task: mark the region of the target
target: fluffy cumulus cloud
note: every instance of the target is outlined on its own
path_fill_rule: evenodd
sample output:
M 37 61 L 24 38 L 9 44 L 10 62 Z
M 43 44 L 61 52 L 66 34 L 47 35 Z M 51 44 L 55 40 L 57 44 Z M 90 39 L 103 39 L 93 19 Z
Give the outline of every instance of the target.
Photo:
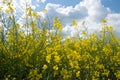
M 65 24 L 69 24 L 71 21 L 72 20 L 74 19 L 79 20 L 84 18 L 88 16 L 88 11 L 84 6 L 74 7 L 70 6 L 66 7 L 59 4 L 56 4 L 48 3 L 45 8 L 48 12 L 49 15 L 53 17 L 60 17 Z
M 108 14 L 107 18 L 106 16 L 106 20 L 107 20 L 109 25 L 113 26 L 115 30 L 115 32 L 120 38 L 120 30 L 119 32 L 120 28 L 120 14 L 118 13 L 110 13 L 112 14 Z
M 38 7 L 39 7 L 40 2 L 41 3 L 43 3 L 47 0 L 12 0 L 17 2 L 17 6 L 16 7 L 18 11 L 22 11 L 23 13 L 25 11 L 26 7 L 32 7 L 33 11 L 34 10 Z M 18 5 L 19 5 L 19 6 L 18 7 Z
M 112 14 L 108 14 L 108 16 L 106 18 L 108 22 L 108 24 L 110 24 L 111 25 L 116 27 L 114 28 L 118 29 L 120 26 L 120 14 L 116 13 L 110 13 Z
M 78 21 L 78 23 L 82 23 L 80 22 L 84 21 L 86 22 L 86 26 L 88 27 L 89 32 L 91 32 L 95 30 L 99 30 L 101 25 L 100 20 L 102 19 L 106 19 L 109 25 L 113 26 L 117 33 L 119 32 L 116 30 L 120 30 L 120 14 L 118 13 L 114 13 L 108 8 L 104 7 L 104 6 L 101 2 L 101 0 L 82 0 L 81 2 L 76 5 L 74 6 L 76 7 L 70 6 L 66 6 L 68 7 L 63 6 L 60 4 L 56 4 L 48 3 L 45 8 L 46 9 L 47 9 L 49 15 L 53 17 L 59 17 L 61 18 L 63 23 L 65 24 L 63 25 L 67 25 L 63 28 L 63 35 L 74 35 L 74 33 L 76 33 L 74 29 L 75 28 L 71 28 L 73 27 L 68 24 L 70 24 L 73 19 L 74 21 L 74 19 Z
M 42 2 L 43 3 L 47 0 L 37 0 L 37 2 Z
M 88 14 L 88 17 L 89 19 L 95 21 L 95 22 L 99 22 L 100 20 L 105 18 L 106 17 L 108 13 L 107 8 L 106 8 L 102 5 L 100 0 L 84 0 L 83 2 L 79 2 L 81 3 L 75 7 L 80 6 L 85 6 L 87 8 L 89 16 Z

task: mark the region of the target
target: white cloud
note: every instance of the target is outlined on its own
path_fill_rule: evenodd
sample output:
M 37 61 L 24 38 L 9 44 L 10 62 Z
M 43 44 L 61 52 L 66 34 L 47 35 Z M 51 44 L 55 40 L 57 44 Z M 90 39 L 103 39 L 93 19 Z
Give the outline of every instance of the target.
M 47 0 L 37 0 L 37 2 L 42 2 L 43 3 Z
M 20 3 L 20 7 L 24 10 L 26 9 L 27 6 L 27 8 L 31 6 L 32 6 L 32 0 L 20 0 L 19 3 Z
M 74 6 L 67 6 L 67 7 L 60 4 L 56 4 L 48 3 L 45 7 L 45 8 L 47 11 L 48 16 L 52 19 L 55 17 L 60 17 L 65 27 L 64 27 L 62 32 L 64 33 L 62 33 L 66 38 L 66 36 L 70 36 L 70 35 L 72 36 L 76 34 L 77 33 L 74 29 L 73 26 L 70 25 L 72 20 L 77 20 L 80 25 L 82 21 L 85 21 L 86 23 L 87 28 L 88 26 L 88 31 L 91 32 L 95 30 L 99 30 L 101 28 L 100 25 L 101 27 L 100 20 L 102 19 L 106 19 L 109 25 L 113 26 L 118 34 L 119 31 L 117 30 L 120 30 L 120 14 L 118 13 L 112 13 L 111 9 L 109 8 L 104 7 L 104 6 L 101 2 L 101 0 L 82 0 L 82 1 L 73 7 Z M 30 4 L 33 6 L 31 0 L 25 0 Z M 38 2 L 43 2 L 43 3 L 47 0 L 35 0 Z M 21 5 L 25 5 L 23 3 L 23 0 L 21 0 Z M 38 12 L 43 16 L 45 15 L 41 12 Z M 80 29 L 79 30 L 80 32 Z
M 49 15 L 53 17 L 59 17 L 63 20 L 61 21 L 65 23 L 65 24 L 69 24 L 73 19 L 79 20 L 85 18 L 87 15 L 88 17 L 88 12 L 86 8 L 83 6 L 81 6 L 78 8 L 70 6 L 66 7 L 59 4 L 56 4 L 48 3 L 45 8 L 46 9 L 47 9 Z
M 48 3 L 45 8 L 48 10 L 48 14 L 53 17 L 59 17 L 63 20 L 61 21 L 67 26 L 63 28 L 63 35 L 67 36 L 68 35 L 74 35 L 74 33 L 76 33 L 72 27 L 72 26 L 69 25 L 72 20 L 74 19 L 78 21 L 78 23 L 81 23 L 83 21 L 87 22 L 86 23 L 87 28 L 88 26 L 88 31 L 91 32 L 95 30 L 98 30 L 102 27 L 100 27 L 101 25 L 100 20 L 103 19 L 107 19 L 108 24 L 113 26 L 117 31 L 120 26 L 120 15 L 119 13 L 115 14 L 117 13 L 111 13 L 113 12 L 109 9 L 111 8 L 108 8 L 104 7 L 104 6 L 101 2 L 101 0 L 84 0 L 82 1 L 74 7 L 72 6 L 66 6 L 68 7 L 63 6 L 60 4 L 56 4 Z
M 74 27 L 72 27 L 68 25 L 65 26 L 67 27 L 64 27 L 62 31 L 62 35 L 64 35 L 64 37 L 68 37 L 72 35 L 73 35 Z
M 118 13 L 110 13 L 112 14 L 108 14 L 108 17 L 107 15 L 106 19 L 109 25 L 113 26 L 115 30 L 120 30 L 120 14 Z
M 89 16 L 88 17 L 89 19 L 95 22 L 99 22 L 100 20 L 105 18 L 106 17 L 108 13 L 107 8 L 106 8 L 102 5 L 100 0 L 85 0 L 82 2 L 77 6 L 81 5 L 86 7 L 88 11 Z

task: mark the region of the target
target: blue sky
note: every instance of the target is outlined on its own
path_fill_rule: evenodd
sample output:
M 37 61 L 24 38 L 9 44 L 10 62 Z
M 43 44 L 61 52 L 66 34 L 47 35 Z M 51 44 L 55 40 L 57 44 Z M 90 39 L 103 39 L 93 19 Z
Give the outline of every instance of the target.
M 60 4 L 64 6 L 74 6 L 83 0 L 46 0 L 45 3 L 40 3 L 40 7 L 36 9 L 39 10 L 44 9 L 45 6 L 49 3 Z M 120 13 L 120 0 L 101 0 L 102 4 L 106 7 L 108 7 L 114 12 Z M 35 3 L 35 2 L 34 1 L 34 3 Z
M 46 3 L 50 3 L 61 4 L 67 6 L 74 6 L 80 2 L 82 0 L 47 0 Z
M 105 7 L 109 7 L 112 11 L 117 12 L 119 12 L 120 14 L 120 0 L 102 0 L 102 2 Z

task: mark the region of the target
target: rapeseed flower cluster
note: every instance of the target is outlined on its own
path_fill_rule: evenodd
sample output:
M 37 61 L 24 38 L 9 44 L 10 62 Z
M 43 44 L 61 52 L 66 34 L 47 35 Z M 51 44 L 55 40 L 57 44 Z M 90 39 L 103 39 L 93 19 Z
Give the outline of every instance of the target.
M 103 23 L 105 23 L 104 26 L 101 31 L 98 31 L 98 34 L 92 33 L 93 34 L 88 34 L 86 30 L 82 31 L 82 37 L 70 37 L 63 40 L 61 33 L 62 27 L 62 25 L 60 21 L 60 18 L 54 18 L 53 23 L 53 28 L 51 28 L 57 32 L 55 34 L 51 33 L 49 29 L 45 28 L 42 28 L 42 27 L 38 21 L 39 17 L 38 13 L 34 12 L 30 7 L 26 9 L 26 19 L 32 19 L 24 24 L 25 31 L 21 29 L 23 26 L 19 24 L 15 21 L 13 12 L 14 10 L 11 5 L 7 3 L 3 0 L 4 4 L 8 5 L 8 8 L 6 11 L 10 15 L 8 16 L 13 16 L 10 20 L 7 16 L 6 19 L 10 21 L 12 23 L 8 24 L 6 21 L 1 24 L 5 24 L 0 26 L 0 80 L 53 80 L 119 80 L 120 78 L 120 40 L 116 35 L 115 37 L 114 31 L 112 27 L 106 24 L 107 20 L 102 20 Z M 74 26 L 77 26 L 77 23 L 74 19 L 71 24 Z M 6 27 L 8 31 L 4 32 L 4 27 Z M 0 7 L 0 13 L 2 8 L 3 7 Z M 83 22 L 83 25 L 85 25 L 85 22 Z M 4 19 L 4 18 L 0 18 L 0 19 Z M 4 25 L 7 24 L 6 26 Z M 83 37 L 86 36 L 88 37 Z

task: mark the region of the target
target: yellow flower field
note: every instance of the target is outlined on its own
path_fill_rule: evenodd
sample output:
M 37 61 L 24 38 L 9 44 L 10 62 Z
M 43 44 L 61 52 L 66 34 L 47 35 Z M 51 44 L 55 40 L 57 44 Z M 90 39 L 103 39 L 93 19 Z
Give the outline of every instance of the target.
M 86 29 L 81 34 L 77 34 L 78 36 L 77 38 L 73 36 L 68 38 L 63 39 L 62 34 L 61 36 L 62 27 L 64 27 L 61 23 L 60 18 L 54 18 L 53 23 L 52 30 L 55 30 L 55 33 L 51 33 L 50 30 L 39 25 L 38 24 L 38 19 L 40 16 L 30 8 L 30 7 L 26 9 L 26 20 L 31 19 L 22 26 L 16 22 L 14 13 L 14 9 L 12 7 L 12 3 L 9 3 L 5 2 L 3 3 L 9 7 L 5 10 L 7 12 L 2 11 L 2 7 L 0 7 L 0 19 L 1 20 L 3 25 L 0 26 L 0 80 L 119 80 L 120 78 L 120 40 L 114 33 L 114 29 L 110 26 L 106 24 L 106 20 L 101 21 L 104 25 L 104 26 L 97 34 L 93 32 L 94 33 L 88 34 Z M 77 27 L 77 23 L 74 19 L 71 24 L 75 27 Z M 9 17 L 5 17 L 4 15 L 6 12 Z M 8 19 L 8 22 L 3 21 Z M 6 32 L 5 27 L 7 27 L 7 31 Z M 80 38 L 79 35 L 83 35 Z M 25 28 L 25 30 L 22 29 Z

